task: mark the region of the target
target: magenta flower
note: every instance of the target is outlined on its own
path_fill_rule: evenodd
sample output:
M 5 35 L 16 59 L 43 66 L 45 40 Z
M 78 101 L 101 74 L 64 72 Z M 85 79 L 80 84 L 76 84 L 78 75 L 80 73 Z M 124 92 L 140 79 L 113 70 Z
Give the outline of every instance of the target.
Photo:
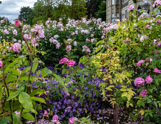
M 143 78 L 139 77 L 135 79 L 134 83 L 136 87 L 139 87 L 144 86 L 144 85 L 145 82 Z
M 20 53 L 21 48 L 21 44 L 19 43 L 14 43 L 11 49 L 15 52 L 18 53 Z
M 78 119 L 75 117 L 70 118 L 68 120 L 68 124 L 74 124 L 74 120 L 75 121 Z
M 144 89 L 140 92 L 140 94 L 142 97 L 146 97 L 147 95 L 147 91 L 148 90 Z
M 63 64 L 68 62 L 68 59 L 66 58 L 62 58 L 59 62 L 59 64 Z
M 18 27 L 23 24 L 21 22 L 20 20 L 16 20 L 15 22 L 15 26 Z
M 134 8 L 133 4 L 132 6 L 131 4 L 128 9 L 130 10 L 128 11 L 132 11 Z
M 149 28 L 149 25 L 144 26 L 147 28 Z
M 44 116 L 48 116 L 48 114 L 47 110 L 44 110 Z
M 160 71 L 158 68 L 155 68 L 153 72 L 157 73 L 161 73 L 161 69 Z
M 0 62 L 0 67 L 4 66 L 3 65 L 3 62 L 1 60 Z
M 135 65 L 140 66 L 142 66 L 140 65 L 146 61 L 144 60 L 139 60 L 137 64 Z
M 24 39 L 26 40 L 30 39 L 30 36 L 28 34 L 24 34 Z
M 153 81 L 153 79 L 150 75 L 146 77 L 145 81 L 149 84 Z
M 74 66 L 75 62 L 76 61 L 70 60 L 69 59 L 67 66 L 72 67 L 70 66 Z

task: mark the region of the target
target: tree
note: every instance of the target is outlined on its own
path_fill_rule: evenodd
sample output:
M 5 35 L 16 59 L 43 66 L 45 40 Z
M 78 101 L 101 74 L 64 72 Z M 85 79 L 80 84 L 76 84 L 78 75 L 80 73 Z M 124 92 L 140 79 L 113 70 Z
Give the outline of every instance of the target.
M 32 10 L 29 6 L 27 7 L 22 7 L 20 11 L 20 14 L 18 18 L 20 20 L 24 23 L 32 25 Z
M 102 21 L 106 21 L 106 1 L 102 1 L 100 5 L 99 4 L 99 9 L 96 13 L 96 17 L 98 18 L 102 18 Z

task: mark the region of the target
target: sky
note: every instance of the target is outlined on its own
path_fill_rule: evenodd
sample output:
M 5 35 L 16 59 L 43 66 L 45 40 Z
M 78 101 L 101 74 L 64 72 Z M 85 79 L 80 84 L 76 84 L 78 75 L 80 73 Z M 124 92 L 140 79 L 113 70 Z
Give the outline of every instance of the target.
M 21 7 L 26 6 L 24 7 L 28 6 L 33 7 L 34 3 L 38 0 L 0 0 L 1 1 L 3 2 L 0 4 L 0 17 L 6 17 L 13 23 L 16 18 L 17 20 Z

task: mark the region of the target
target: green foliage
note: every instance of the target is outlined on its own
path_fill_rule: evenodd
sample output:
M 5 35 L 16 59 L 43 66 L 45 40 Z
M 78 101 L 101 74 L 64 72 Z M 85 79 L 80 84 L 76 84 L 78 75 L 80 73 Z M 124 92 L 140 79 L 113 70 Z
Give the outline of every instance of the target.
M 97 12 L 96 13 L 96 18 L 101 18 L 103 20 L 101 21 L 106 21 L 106 1 L 102 1 L 100 5 L 99 4 L 99 8 Z

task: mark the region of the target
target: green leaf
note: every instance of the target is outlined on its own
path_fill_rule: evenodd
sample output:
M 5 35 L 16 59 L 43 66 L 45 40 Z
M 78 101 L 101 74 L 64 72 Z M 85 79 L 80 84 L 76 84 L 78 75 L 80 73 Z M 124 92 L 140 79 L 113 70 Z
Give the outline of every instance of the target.
M 24 113 L 26 114 L 22 114 L 22 117 L 27 120 L 35 120 L 35 119 L 32 114 L 28 113 Z
M 31 97 L 32 100 L 46 104 L 45 100 L 42 98 L 35 97 Z
M 42 77 L 46 77 L 48 75 L 52 74 L 52 71 L 50 69 L 46 68 L 45 68 L 41 70 L 41 73 Z
M 35 58 L 34 61 L 32 71 L 34 74 L 38 66 L 38 58 Z
M 12 74 L 10 74 L 7 76 L 6 83 L 8 83 L 13 81 L 17 81 L 17 76 Z
M 26 74 L 29 70 L 30 72 L 31 67 L 26 67 L 22 72 L 22 74 Z
M 5 117 L 0 120 L 0 124 L 7 124 L 8 122 L 8 121 L 7 117 Z
M 11 95 L 7 98 L 7 102 L 8 101 L 14 98 L 20 94 L 20 91 L 14 91 L 16 92 L 12 92 Z
M 30 95 L 25 92 L 21 92 L 19 96 L 19 101 L 23 106 L 25 109 L 30 110 L 33 108 L 32 100 L 31 99 Z

